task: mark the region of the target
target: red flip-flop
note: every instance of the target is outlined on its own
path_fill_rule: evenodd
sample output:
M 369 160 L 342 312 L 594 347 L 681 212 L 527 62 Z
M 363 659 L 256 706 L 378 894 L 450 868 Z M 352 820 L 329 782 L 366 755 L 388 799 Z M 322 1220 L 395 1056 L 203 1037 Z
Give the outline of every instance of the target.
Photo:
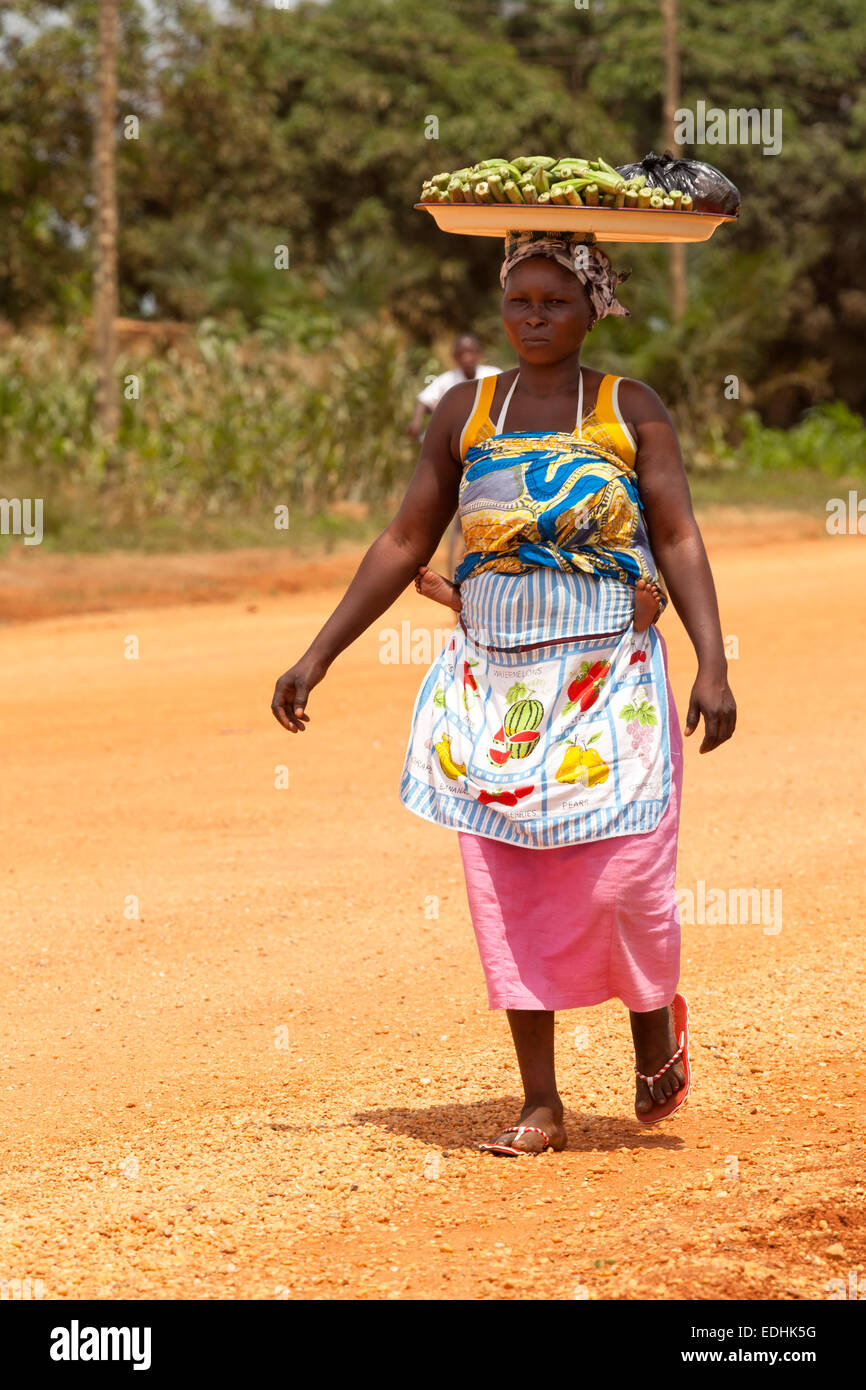
M 643 1124 L 653 1124 L 670 1117 L 683 1107 L 689 1095 L 691 1079 L 689 1051 L 689 1012 L 688 1003 L 685 997 L 677 992 L 673 1002 L 673 1018 L 675 1034 L 678 1042 L 677 1050 L 665 1065 L 656 1073 L 652 1075 L 643 1074 L 635 1065 L 635 1074 L 645 1081 L 654 1100 L 653 1084 L 677 1061 L 682 1060 L 684 1071 L 684 1084 L 682 1088 L 647 1114 L 640 1113 L 635 1105 L 636 1118 Z
M 509 1156 L 533 1156 L 551 1146 L 548 1134 L 538 1127 L 526 1125 L 519 1125 L 504 1128 L 503 1133 L 514 1133 L 517 1140 L 524 1132 L 535 1132 L 542 1135 L 545 1142 L 543 1148 L 538 1151 L 518 1149 L 509 1145 L 493 1143 L 482 1143 L 478 1145 L 480 1151 Z

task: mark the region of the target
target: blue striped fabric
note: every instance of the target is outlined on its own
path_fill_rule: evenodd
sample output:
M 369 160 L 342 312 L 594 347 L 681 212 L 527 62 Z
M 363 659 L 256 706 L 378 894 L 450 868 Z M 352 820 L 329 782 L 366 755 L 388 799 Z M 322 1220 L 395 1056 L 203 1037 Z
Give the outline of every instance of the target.
M 496 648 L 508 648 L 549 640 L 554 632 L 559 638 L 621 631 L 630 623 L 634 604 L 634 591 L 629 585 L 615 579 L 576 572 L 563 574 L 546 566 L 526 574 L 514 575 L 483 571 L 464 581 L 460 589 L 465 627 L 475 641 Z

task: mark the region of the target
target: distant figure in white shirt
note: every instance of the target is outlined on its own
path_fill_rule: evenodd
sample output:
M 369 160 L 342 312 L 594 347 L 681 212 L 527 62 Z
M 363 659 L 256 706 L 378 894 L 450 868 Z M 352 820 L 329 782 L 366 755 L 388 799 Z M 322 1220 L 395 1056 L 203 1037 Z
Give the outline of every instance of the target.
M 417 439 L 423 431 L 427 419 L 450 388 L 464 382 L 498 374 L 499 368 L 481 363 L 481 342 L 474 333 L 460 334 L 454 343 L 453 356 L 456 367 L 439 375 L 419 393 L 414 414 L 408 429 L 410 437 Z M 449 527 L 446 538 L 448 570 L 452 575 L 456 565 L 458 548 L 463 536 L 458 513 Z
M 498 374 L 500 368 L 481 363 L 481 343 L 477 336 L 471 333 L 459 335 L 454 344 L 453 355 L 456 367 L 439 375 L 419 393 L 415 411 L 407 432 L 414 438 L 418 438 L 423 431 L 427 416 L 433 412 L 447 391 L 453 386 L 464 382 Z

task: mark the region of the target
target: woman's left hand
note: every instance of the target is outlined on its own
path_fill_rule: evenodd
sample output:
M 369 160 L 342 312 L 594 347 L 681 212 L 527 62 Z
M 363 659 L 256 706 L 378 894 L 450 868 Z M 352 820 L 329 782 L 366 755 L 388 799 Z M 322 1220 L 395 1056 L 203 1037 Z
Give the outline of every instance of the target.
M 698 727 L 700 716 L 704 717 L 705 732 L 699 751 L 703 753 L 711 751 L 732 737 L 736 723 L 736 704 L 725 675 L 708 671 L 699 671 L 691 692 L 685 730 L 687 737 Z

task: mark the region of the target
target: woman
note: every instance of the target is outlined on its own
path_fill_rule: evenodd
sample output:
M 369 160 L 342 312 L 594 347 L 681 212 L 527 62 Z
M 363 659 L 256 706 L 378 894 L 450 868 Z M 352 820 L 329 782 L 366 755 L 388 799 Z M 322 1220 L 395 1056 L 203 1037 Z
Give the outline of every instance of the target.
M 682 756 L 663 642 L 649 621 L 666 601 L 661 576 L 694 646 L 698 664 L 684 731 L 690 735 L 704 716 L 703 753 L 730 739 L 736 723 L 714 588 L 673 426 L 657 395 L 645 385 L 580 367 L 585 334 L 605 315 L 627 313 L 615 298 L 619 278 L 591 238 L 525 233 L 508 237 L 501 274 L 504 325 L 520 366 L 497 377 L 454 387 L 436 408 L 403 503 L 393 521 L 371 546 L 345 596 L 303 657 L 277 681 L 271 709 L 287 731 L 304 731 L 308 696 L 337 655 L 385 611 L 414 577 L 420 581 L 459 501 L 467 554 L 458 571 L 460 617 L 452 641 L 425 677 L 416 705 L 401 787 L 404 804 L 427 819 L 458 830 L 472 917 L 492 1007 L 506 1009 L 526 1096 L 519 1120 L 480 1148 L 511 1155 L 563 1149 L 567 1141 L 554 1067 L 554 1012 L 618 997 L 629 1007 L 636 1058 L 636 1116 L 648 1124 L 676 1112 L 688 1091 L 687 1006 L 676 990 L 679 968 L 679 925 L 674 886 Z

